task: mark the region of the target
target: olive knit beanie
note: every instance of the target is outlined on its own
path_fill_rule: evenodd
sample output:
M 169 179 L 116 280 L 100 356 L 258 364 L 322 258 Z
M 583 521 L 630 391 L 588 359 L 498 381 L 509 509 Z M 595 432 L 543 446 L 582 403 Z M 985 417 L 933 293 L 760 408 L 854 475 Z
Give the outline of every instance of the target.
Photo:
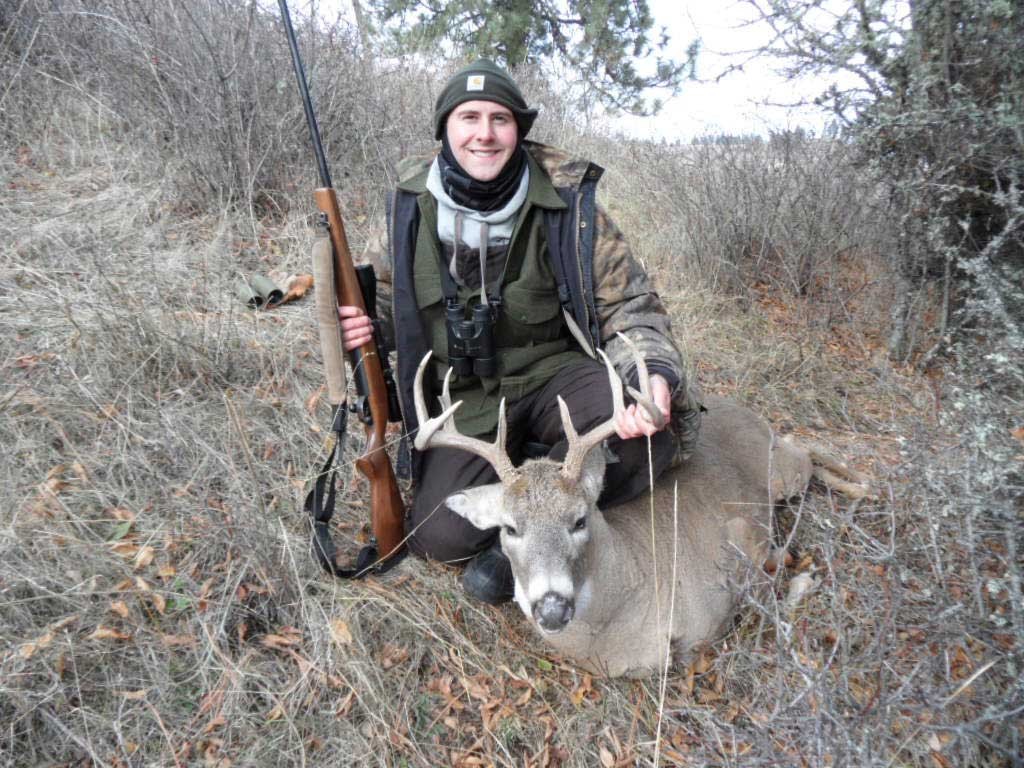
M 441 140 L 444 132 L 447 117 L 458 105 L 468 101 L 479 100 L 492 101 L 507 107 L 514 114 L 519 130 L 520 139 L 528 134 L 539 112 L 528 107 L 518 87 L 506 71 L 487 59 L 478 59 L 455 73 L 449 80 L 436 101 L 434 116 L 435 139 Z

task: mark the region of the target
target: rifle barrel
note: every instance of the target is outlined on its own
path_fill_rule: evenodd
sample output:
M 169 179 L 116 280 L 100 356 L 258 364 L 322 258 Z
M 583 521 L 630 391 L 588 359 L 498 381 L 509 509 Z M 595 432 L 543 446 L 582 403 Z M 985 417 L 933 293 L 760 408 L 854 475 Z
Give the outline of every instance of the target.
M 278 0 L 293 63 L 293 68 L 300 93 L 310 133 L 322 188 L 332 190 L 333 186 L 310 94 L 304 69 L 286 0 Z M 355 374 L 354 378 L 357 392 L 360 396 L 365 396 L 369 389 L 363 369 L 361 350 L 353 350 L 349 353 Z M 339 211 L 336 217 L 328 216 L 333 233 L 332 238 L 336 247 L 340 244 L 344 248 L 345 260 L 351 262 Z M 339 273 L 336 278 L 338 285 L 337 295 L 341 303 L 362 307 L 363 303 L 361 296 L 353 295 L 343 300 L 344 294 L 341 289 L 342 277 Z
M 333 187 L 330 174 L 322 144 L 317 122 L 313 108 L 304 69 L 300 55 L 286 0 L 279 0 L 279 4 L 293 61 L 293 67 L 301 96 L 318 166 L 321 186 L 328 188 Z

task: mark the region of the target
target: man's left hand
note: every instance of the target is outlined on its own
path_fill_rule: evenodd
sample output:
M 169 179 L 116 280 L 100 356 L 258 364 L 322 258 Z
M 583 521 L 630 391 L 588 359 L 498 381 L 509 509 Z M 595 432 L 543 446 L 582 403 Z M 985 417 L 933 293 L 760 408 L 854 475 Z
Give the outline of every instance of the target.
M 630 404 L 616 419 L 616 429 L 618 436 L 622 439 L 628 439 L 641 436 L 650 436 L 659 431 L 644 408 L 636 404 Z M 655 404 L 665 417 L 665 425 L 667 425 L 670 413 L 671 393 L 667 380 L 659 374 L 651 374 L 650 379 L 650 389 L 652 398 Z

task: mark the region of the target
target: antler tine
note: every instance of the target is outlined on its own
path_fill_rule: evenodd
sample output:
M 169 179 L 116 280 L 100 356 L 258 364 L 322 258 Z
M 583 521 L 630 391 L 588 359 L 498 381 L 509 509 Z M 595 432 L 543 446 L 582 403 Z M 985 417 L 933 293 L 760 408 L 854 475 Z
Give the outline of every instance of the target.
M 441 400 L 443 408 L 442 412 L 438 417 L 430 418 L 426 405 L 423 390 L 423 375 L 432 353 L 428 351 L 421 361 L 417 369 L 414 382 L 414 404 L 419 428 L 413 443 L 417 450 L 425 450 L 439 428 L 443 427 L 448 420 L 461 405 L 461 401 L 451 405 L 448 385 L 448 376 L 446 376 L 444 390 Z
M 450 382 L 453 370 L 450 366 L 445 375 L 441 396 L 438 398 L 443 412 L 452 407 L 450 391 Z M 453 417 L 444 422 L 443 431 L 452 432 L 458 432 Z
M 571 420 L 571 416 L 568 410 L 568 407 L 562 397 L 559 394 L 557 401 L 559 407 L 563 431 L 570 445 L 579 437 Z
M 417 450 L 425 450 L 430 447 L 448 447 L 467 451 L 484 459 L 490 463 L 503 483 L 510 482 L 519 476 L 505 449 L 505 442 L 507 431 L 504 399 L 500 403 L 497 435 L 493 444 L 458 433 L 452 415 L 461 406 L 462 400 L 450 405 L 450 384 L 451 368 L 446 375 L 441 400 L 443 411 L 439 416 L 430 419 L 425 402 L 422 385 L 423 373 L 433 352 L 428 352 L 421 361 L 416 373 L 414 385 L 414 400 L 419 429 L 413 443 Z
M 505 448 L 507 436 L 507 426 L 505 412 L 505 398 L 500 399 L 497 432 L 494 444 L 495 450 L 500 451 L 505 457 L 510 467 L 512 466 L 510 460 L 505 452 Z
M 632 353 L 636 367 L 640 392 L 631 386 L 626 388 L 632 398 L 647 412 L 655 426 L 660 430 L 665 424 L 667 419 L 664 414 L 655 404 L 651 393 L 649 373 L 645 361 L 633 341 L 619 331 L 618 336 Z
M 598 350 L 608 372 L 613 398 L 613 410 L 611 418 L 593 429 L 581 437 L 577 434 L 572 424 L 568 408 L 560 396 L 558 400 L 563 429 L 569 445 L 563 464 L 562 474 L 569 478 L 578 479 L 582 471 L 584 461 L 588 453 L 598 444 L 616 432 L 615 422 L 618 415 L 625 409 L 622 382 L 608 358 L 602 350 Z M 651 392 L 649 371 L 643 358 L 634 343 L 624 333 L 617 334 L 632 353 L 637 370 L 639 391 L 632 387 L 627 388 L 629 393 L 638 404 L 645 409 L 658 429 L 662 428 L 666 422 L 666 417 L 656 405 Z
M 569 479 L 578 479 L 582 471 L 584 461 L 590 450 L 616 432 L 616 416 L 625 409 L 622 383 L 609 360 L 602 350 L 598 350 L 606 366 L 613 398 L 613 411 L 611 417 L 582 436 L 578 435 L 572 423 L 568 408 L 562 398 L 558 398 L 561 418 L 568 445 L 566 456 L 563 462 L 562 474 Z

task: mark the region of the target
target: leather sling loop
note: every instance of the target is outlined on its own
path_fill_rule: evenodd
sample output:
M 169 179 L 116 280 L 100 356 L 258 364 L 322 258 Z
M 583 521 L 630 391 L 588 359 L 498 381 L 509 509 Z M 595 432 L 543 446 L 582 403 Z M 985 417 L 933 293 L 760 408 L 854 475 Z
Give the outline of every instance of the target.
M 337 470 L 342 458 L 347 424 L 348 410 L 343 406 L 336 409 L 331 429 L 334 435 L 333 444 L 329 454 L 304 502 L 304 509 L 308 516 L 312 531 L 312 548 L 316 559 L 324 571 L 336 577 L 346 579 L 361 578 L 370 573 L 384 574 L 404 558 L 407 550 L 390 557 L 382 563 L 375 542 L 366 545 L 358 553 L 354 567 L 348 568 L 340 567 L 336 561 L 336 548 L 330 536 L 329 525 L 334 513 L 335 505 Z

